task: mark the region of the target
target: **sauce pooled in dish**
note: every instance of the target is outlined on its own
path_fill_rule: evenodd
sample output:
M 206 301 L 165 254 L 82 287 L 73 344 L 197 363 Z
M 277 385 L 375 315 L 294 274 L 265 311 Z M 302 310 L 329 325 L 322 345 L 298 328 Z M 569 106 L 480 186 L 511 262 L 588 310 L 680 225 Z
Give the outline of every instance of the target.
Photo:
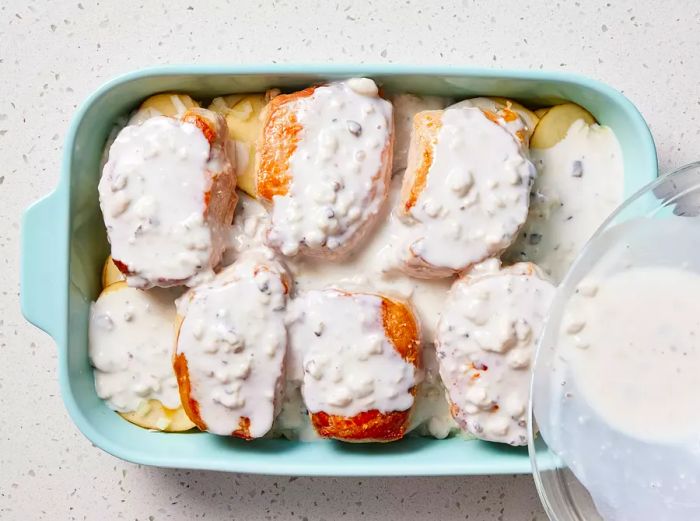
M 97 394 L 109 403 L 110 407 L 119 412 L 129 412 L 137 410 L 143 400 L 156 399 L 172 410 L 180 406 L 177 384 L 170 361 L 170 356 L 174 339 L 174 327 L 175 309 L 171 296 L 167 291 L 145 292 L 120 283 L 105 293 L 91 306 L 89 334 L 90 358 L 95 368 L 95 379 Z

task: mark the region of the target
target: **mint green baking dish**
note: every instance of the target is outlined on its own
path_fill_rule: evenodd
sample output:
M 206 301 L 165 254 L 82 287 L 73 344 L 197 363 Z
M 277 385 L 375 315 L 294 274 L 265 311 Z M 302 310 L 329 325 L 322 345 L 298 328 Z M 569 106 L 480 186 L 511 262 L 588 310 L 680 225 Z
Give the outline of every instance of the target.
M 532 105 L 548 105 L 569 100 L 586 107 L 600 122 L 613 128 L 623 148 L 625 171 L 625 193 L 629 195 L 658 175 L 655 147 L 647 125 L 635 107 L 618 91 L 590 79 L 563 73 L 499 71 L 459 67 L 359 66 L 312 65 L 308 66 L 176 66 L 148 69 L 121 76 L 103 85 L 85 101 L 75 115 L 67 135 L 60 178 L 56 190 L 27 209 L 22 223 L 21 304 L 25 318 L 52 336 L 57 343 L 59 380 L 64 403 L 77 426 L 95 445 L 124 460 L 155 466 L 288 475 L 379 476 L 496 474 L 531 472 L 527 450 L 456 438 L 444 440 L 409 438 L 390 444 L 351 445 L 327 441 L 308 443 L 269 439 L 250 442 L 200 433 L 168 434 L 145 431 L 121 419 L 97 397 L 87 353 L 88 305 L 99 294 L 101 264 L 109 252 L 97 196 L 100 158 L 106 139 L 116 120 L 132 111 L 145 97 L 161 91 L 184 91 L 200 99 L 228 93 L 263 91 L 269 87 L 294 88 L 321 81 L 356 76 L 370 76 L 382 84 L 387 92 L 400 91 L 465 98 L 480 95 L 511 97 Z

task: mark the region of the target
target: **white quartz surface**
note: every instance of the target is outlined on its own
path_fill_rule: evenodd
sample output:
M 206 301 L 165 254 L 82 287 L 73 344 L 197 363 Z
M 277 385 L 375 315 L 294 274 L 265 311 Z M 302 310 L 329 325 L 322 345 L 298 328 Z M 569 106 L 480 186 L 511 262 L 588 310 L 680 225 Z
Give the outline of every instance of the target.
M 141 521 L 171 519 L 302 520 L 417 520 L 528 521 L 545 519 L 530 476 L 378 479 L 296 479 L 147 468 L 122 462 L 92 446 L 71 423 L 59 398 L 54 341 L 24 321 L 18 308 L 19 236 L 21 213 L 28 204 L 52 189 L 57 180 L 63 139 L 74 108 L 105 79 L 149 65 L 172 63 L 394 63 L 475 66 L 573 71 L 599 79 L 621 89 L 640 109 L 652 128 L 664 172 L 700 157 L 700 4 L 689 0 L 653 1 L 455 1 L 287 1 L 213 2 L 197 1 L 22 1 L 0 0 L 0 409 L 4 414 L 0 433 L 0 520 L 136 519 Z

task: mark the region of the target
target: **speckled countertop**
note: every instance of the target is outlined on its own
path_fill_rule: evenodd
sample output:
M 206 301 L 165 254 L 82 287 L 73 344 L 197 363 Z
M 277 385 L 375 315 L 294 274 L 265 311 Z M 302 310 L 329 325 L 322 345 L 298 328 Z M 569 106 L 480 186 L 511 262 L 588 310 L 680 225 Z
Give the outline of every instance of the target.
M 383 479 L 300 479 L 154 469 L 125 463 L 93 447 L 74 427 L 61 404 L 55 372 L 56 358 L 53 340 L 24 322 L 18 305 L 19 233 L 21 211 L 32 201 L 51 190 L 57 181 L 63 138 L 74 108 L 99 84 L 117 74 L 149 65 L 169 63 L 351 62 L 473 65 L 574 71 L 600 79 L 624 91 L 641 110 L 653 130 L 663 171 L 700 158 L 700 3 L 689 1 L 544 1 L 376 1 L 372 7 L 362 2 L 289 1 L 230 2 L 183 1 L 57 2 L 0 0 L 0 409 L 4 414 L 0 433 L 0 520 L 126 519 L 149 520 L 179 519 L 304 520 L 367 519 L 509 521 L 545 520 L 530 476 Z

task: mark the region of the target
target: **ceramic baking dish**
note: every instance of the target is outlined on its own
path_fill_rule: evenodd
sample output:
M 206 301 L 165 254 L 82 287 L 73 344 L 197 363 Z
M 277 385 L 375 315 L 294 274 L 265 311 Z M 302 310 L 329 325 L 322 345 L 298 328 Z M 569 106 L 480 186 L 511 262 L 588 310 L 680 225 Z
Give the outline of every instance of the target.
M 320 81 L 367 75 L 381 83 L 387 92 L 398 91 L 466 98 L 484 94 L 514 98 L 532 106 L 545 106 L 569 100 L 586 107 L 601 123 L 611 127 L 620 141 L 624 157 L 626 196 L 658 176 L 655 147 L 647 125 L 635 107 L 619 93 L 606 85 L 581 77 L 563 73 L 496 71 L 460 67 L 440 68 L 381 66 L 269 66 L 176 66 L 144 70 L 118 77 L 99 88 L 78 110 L 67 134 L 59 183 L 55 191 L 30 207 L 25 213 L 22 228 L 21 295 L 22 311 L 28 320 L 51 335 L 57 343 L 59 380 L 64 403 L 77 426 L 95 445 L 122 459 L 155 466 L 290 475 L 438 475 L 524 473 L 531 472 L 527 450 L 457 438 L 440 440 L 412 437 L 390 444 L 345 444 L 329 441 L 309 443 L 274 440 L 245 441 L 200 433 L 170 434 L 145 431 L 121 419 L 97 397 L 87 353 L 88 309 L 100 291 L 100 268 L 109 251 L 98 203 L 99 164 L 105 142 L 115 122 L 152 94 L 164 91 L 182 91 L 201 99 L 229 93 L 262 91 L 273 86 L 289 90 Z

